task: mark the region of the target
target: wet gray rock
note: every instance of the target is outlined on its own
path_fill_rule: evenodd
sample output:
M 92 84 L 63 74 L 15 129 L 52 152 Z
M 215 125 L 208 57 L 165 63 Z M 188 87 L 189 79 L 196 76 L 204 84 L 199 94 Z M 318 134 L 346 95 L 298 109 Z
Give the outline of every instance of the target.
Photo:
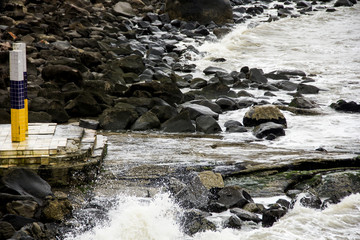
M 229 217 L 224 223 L 224 227 L 227 228 L 241 229 L 242 223 L 241 219 L 236 215 L 233 215 Z
M 51 188 L 49 184 L 36 174 L 30 170 L 18 168 L 20 169 L 16 169 L 10 170 L 3 176 L 2 180 L 5 186 L 10 189 L 17 192 L 21 195 L 27 196 L 31 196 L 39 205 L 43 205 L 44 198 L 53 194 Z
M 284 116 L 277 107 L 270 105 L 264 105 L 262 106 L 255 106 L 250 108 L 246 113 L 243 119 L 243 122 L 244 126 L 256 126 L 260 124 L 268 122 L 272 122 L 280 124 L 286 126 L 286 120 Z
M 252 221 L 256 223 L 262 222 L 261 221 L 257 214 L 253 213 L 250 212 L 240 208 L 236 207 L 231 209 L 230 212 L 234 214 L 242 220 L 245 221 Z
M 351 1 L 347 0 L 338 0 L 334 3 L 334 7 L 339 7 L 341 6 L 350 7 L 354 5 Z
M 222 113 L 222 110 L 220 106 L 215 103 L 212 102 L 212 101 L 205 99 L 201 100 L 194 100 L 189 103 L 196 104 L 208 107 L 209 108 L 214 112 L 220 114 Z
M 209 84 L 202 89 L 200 93 L 200 94 L 209 99 L 215 99 L 221 96 L 225 96 L 236 97 L 236 93 L 232 92 L 228 86 L 219 82 L 215 83 Z
M 181 105 L 182 110 L 181 111 L 181 112 L 185 111 L 189 111 L 190 115 L 190 117 L 192 120 L 196 120 L 199 116 L 209 116 L 215 119 L 217 119 L 219 118 L 219 114 L 214 112 L 208 107 L 202 105 L 189 103 L 185 103 Z
M 244 90 L 242 90 L 238 92 L 237 95 L 239 97 L 249 97 L 253 98 L 256 97 L 252 94 Z
M 267 137 L 270 135 L 271 135 L 269 139 L 267 140 L 272 140 L 280 136 L 285 136 L 284 126 L 282 124 L 278 124 L 273 122 L 267 122 L 259 125 L 254 128 L 253 133 L 257 138 L 262 138 Z
M 218 192 L 218 202 L 224 205 L 228 208 L 236 207 L 241 208 L 246 204 L 253 201 L 250 195 L 244 190 L 238 186 L 226 186 Z
M 186 184 L 184 188 L 179 191 L 175 196 L 175 198 L 180 205 L 187 208 L 191 208 L 204 209 L 206 208 L 209 201 L 209 194 L 208 190 L 203 184 L 200 179 L 198 175 L 195 175 L 190 178 L 191 179 L 184 184 Z
M 129 97 L 133 96 L 140 91 L 148 92 L 147 93 L 151 96 L 160 98 L 172 105 L 180 103 L 183 101 L 183 94 L 180 90 L 175 84 L 169 83 L 159 83 L 154 81 L 152 82 L 148 82 L 135 84 L 131 85 L 129 89 L 123 94 L 127 97 Z
M 320 89 L 315 86 L 301 83 L 302 84 L 299 84 L 297 88 L 297 92 L 301 94 L 315 94 L 319 93 L 319 91 Z
M 171 106 L 162 106 L 156 105 L 158 106 L 154 106 L 150 111 L 154 113 L 160 121 L 161 123 L 164 122 L 169 119 L 174 117 L 178 114 L 177 109 Z
M 349 195 L 352 193 L 360 193 L 360 175 L 359 171 L 354 171 L 348 170 L 350 171 L 337 172 L 326 174 L 322 176 L 316 176 L 313 178 L 321 179 L 321 181 L 318 185 L 314 187 L 315 192 L 317 193 L 319 197 L 324 198 L 332 198 L 336 197 L 336 198 L 340 199 Z
M 302 206 L 311 208 L 320 209 L 322 205 L 322 201 L 321 200 L 318 196 L 313 193 L 309 192 L 305 192 L 298 195 L 296 197 L 291 203 L 291 207 L 292 206 L 294 205 L 296 201 L 299 201 Z
M 280 89 L 288 91 L 293 91 L 297 89 L 298 86 L 299 85 L 290 81 L 284 80 L 286 81 L 281 81 L 274 84 L 274 86 L 275 86 Z
M 74 99 L 69 101 L 65 107 L 64 109 L 65 109 L 69 116 L 74 117 L 93 117 L 97 116 L 102 112 L 101 108 L 97 102 L 91 94 L 87 92 L 83 92 Z
M 229 0 L 219 0 L 208 2 L 210 1 L 202 0 L 192 2 L 181 0 L 182 1 L 167 0 L 165 6 L 166 6 L 165 10 L 169 15 L 171 19 L 177 19 L 189 21 L 196 21 L 202 24 L 207 24 L 211 22 L 214 22 L 218 24 L 223 24 L 233 22 L 233 15 L 231 6 Z
M 121 104 L 119 103 L 114 107 L 106 109 L 99 117 L 99 119 L 100 127 L 106 130 L 122 130 L 130 128 L 131 125 L 135 122 L 138 117 L 138 113 L 136 112 L 135 107 L 129 104 L 124 104 L 126 103 Z
M 261 69 L 253 68 L 251 69 L 250 70 L 249 75 L 249 79 L 253 82 L 262 84 L 266 84 L 268 81 L 266 77 L 264 75 L 263 71 Z
M 215 224 L 206 219 L 204 215 L 200 212 L 192 211 L 188 211 L 190 212 L 185 212 L 184 216 L 181 222 L 183 222 L 183 228 L 186 234 L 190 235 L 191 236 L 199 232 L 209 231 L 213 231 L 217 230 Z
M 137 119 L 133 125 L 131 127 L 132 130 L 137 131 L 142 131 L 147 130 L 160 128 L 160 122 L 156 115 L 156 114 L 152 113 L 154 112 L 148 111 Z
M 190 83 L 190 88 L 193 89 L 200 89 L 206 86 L 207 85 L 207 81 L 205 79 L 199 78 L 194 78 Z
M 216 104 L 220 106 L 223 111 L 234 110 L 238 109 L 238 106 L 236 101 L 230 98 L 226 97 L 219 97 L 215 102 Z
M 41 73 L 42 77 L 45 81 L 51 81 L 56 83 L 60 87 L 64 85 L 69 82 L 74 82 L 76 85 L 80 87 L 83 83 L 83 79 L 81 73 L 77 70 L 73 68 L 63 65 L 50 65 L 45 67 L 44 67 Z
M 332 108 L 336 110 L 336 111 L 351 112 L 360 112 L 360 104 L 355 103 L 357 102 L 351 101 L 347 102 L 343 100 L 339 100 L 335 103 L 333 103 L 329 106 Z
M 221 128 L 217 122 L 214 118 L 208 115 L 203 115 L 196 118 L 196 131 L 202 132 L 208 134 L 217 133 L 222 131 Z
M 287 210 L 283 208 L 279 207 L 280 208 L 273 208 L 267 209 L 263 212 L 262 219 L 262 226 L 265 227 L 270 227 L 277 221 L 287 213 Z
M 126 73 L 127 72 L 133 72 L 139 74 L 140 74 L 145 70 L 145 66 L 141 57 L 142 56 L 136 55 L 130 55 L 116 60 L 116 64 Z
M 203 71 L 203 72 L 205 75 L 209 75 L 218 73 L 218 72 L 227 74 L 228 73 L 227 70 L 223 69 L 224 68 L 214 67 L 211 66 L 206 68 Z
M 162 124 L 161 125 L 161 129 L 165 132 L 195 132 L 195 128 L 191 120 L 189 111 L 183 111 L 183 112 L 172 118 L 166 121 Z
M 306 98 L 302 97 L 294 97 L 292 101 L 289 104 L 290 107 L 301 108 L 308 109 L 315 108 L 316 106 L 313 102 Z

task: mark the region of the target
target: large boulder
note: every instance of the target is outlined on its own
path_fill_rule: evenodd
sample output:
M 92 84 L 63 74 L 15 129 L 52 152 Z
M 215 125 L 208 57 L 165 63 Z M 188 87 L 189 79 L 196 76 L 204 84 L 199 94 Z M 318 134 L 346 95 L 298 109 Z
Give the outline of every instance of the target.
M 133 125 L 132 124 L 131 129 L 137 131 L 141 131 L 153 129 L 161 127 L 160 126 L 160 122 L 156 115 L 156 114 L 152 113 L 154 112 L 148 111 L 137 119 Z
M 16 169 L 8 171 L 3 177 L 2 180 L 5 186 L 10 189 L 22 195 L 29 196 L 33 198 L 37 202 L 42 206 L 45 197 L 49 196 L 53 194 L 51 188 L 49 184 L 39 176 L 30 170 L 24 169 Z
M 171 19 L 178 19 L 188 21 L 197 21 L 202 24 L 207 24 L 213 21 L 218 24 L 223 24 L 233 22 L 233 17 L 231 5 L 229 0 L 214 0 L 210 1 L 206 0 L 167 0 L 165 10 L 169 15 Z
M 166 121 L 161 125 L 161 129 L 165 132 L 195 132 L 195 128 L 190 118 L 190 113 L 187 111 L 185 111 Z
M 283 216 L 287 213 L 287 209 L 283 208 L 284 207 L 280 207 L 278 208 L 273 208 L 267 209 L 263 211 L 262 220 L 262 226 L 265 227 L 270 227 Z
M 211 171 L 203 171 L 198 174 L 200 180 L 205 187 L 210 190 L 212 188 L 223 188 L 224 186 L 224 182 L 221 174 L 219 173 L 215 173 Z
M 193 208 L 202 209 L 206 208 L 207 205 L 209 201 L 209 192 L 207 188 L 205 187 L 200 178 L 198 175 L 194 175 L 186 184 L 185 187 L 180 190 L 175 196 L 175 198 L 180 205 L 187 208 Z
M 49 105 L 47 112 L 50 116 L 51 114 L 52 122 L 61 123 L 66 123 L 70 118 L 66 111 L 65 112 L 64 106 L 61 102 L 57 101 L 52 101 Z
M 241 220 L 246 221 L 252 221 L 256 223 L 258 223 L 262 220 L 258 217 L 258 215 L 237 207 L 234 208 L 229 211 L 234 214 L 240 218 Z
M 345 100 L 339 100 L 335 103 L 333 103 L 329 106 L 332 108 L 336 110 L 336 111 L 353 112 L 360 112 L 360 105 L 353 101 L 346 102 Z
M 138 113 L 136 112 L 135 107 L 129 104 L 123 103 L 119 103 L 114 107 L 106 109 L 101 115 L 100 114 L 99 121 L 100 127 L 106 130 L 122 130 L 130 128 L 131 125 L 135 122 L 138 117 Z
M 280 136 L 284 136 L 285 134 L 284 127 L 282 124 L 278 124 L 273 122 L 267 122 L 259 125 L 254 128 L 253 133 L 257 138 L 262 138 L 267 137 L 267 139 L 272 140 L 277 137 Z
M 42 78 L 46 81 L 52 81 L 56 83 L 57 85 L 61 87 L 69 82 L 73 82 L 78 86 L 82 86 L 83 82 L 83 79 L 81 73 L 76 69 L 63 65 L 49 65 L 45 67 L 44 67 L 41 74 L 42 74 Z
M 126 73 L 129 72 L 133 72 L 139 74 L 140 74 L 145 70 L 145 66 L 143 62 L 142 57 L 138 55 L 131 55 L 119 59 L 116 61 L 115 61 L 118 66 Z
M 268 122 L 272 122 L 284 125 L 285 126 L 287 125 L 286 120 L 284 116 L 278 108 L 272 105 L 265 105 L 261 106 L 255 106 L 250 108 L 246 113 L 243 119 L 243 124 L 248 127 L 251 126 L 255 126 Z
M 185 213 L 181 222 L 183 223 L 183 228 L 185 233 L 191 236 L 199 232 L 210 231 L 215 231 L 216 229 L 216 225 L 205 218 L 205 216 L 199 212 L 192 210 L 193 211 L 185 212 Z
M 247 204 L 248 203 L 253 201 L 250 195 L 244 190 L 241 187 L 237 186 L 228 186 L 221 189 L 218 193 L 219 197 L 218 202 L 225 205 L 228 208 L 236 207 L 241 208 Z
M 101 112 L 101 108 L 97 102 L 91 94 L 87 92 L 83 92 L 74 99 L 69 101 L 65 107 L 65 109 L 69 116 L 74 117 L 85 117 L 98 116 Z
M 153 97 L 158 97 L 164 100 L 168 103 L 174 105 L 175 103 L 177 104 L 182 102 L 184 97 L 183 98 L 183 94 L 180 90 L 175 84 L 167 83 L 160 84 L 159 82 L 153 81 L 152 82 L 148 82 L 136 84 L 131 85 L 129 89 L 125 92 L 125 96 L 128 97 L 134 96 L 135 95 L 140 93 L 138 92 L 143 92 Z
M 156 105 L 158 106 L 154 106 L 150 111 L 155 114 L 160 121 L 162 123 L 171 118 L 175 117 L 178 113 L 176 109 L 176 108 L 173 107 L 168 105 L 169 106 L 162 106 Z
M 215 119 L 218 119 L 219 116 L 220 115 L 214 112 L 208 107 L 197 104 L 186 103 L 181 105 L 182 109 L 181 112 L 184 111 L 189 111 L 190 115 L 190 118 L 193 120 L 197 119 L 200 116 L 209 116 Z
M 221 127 L 219 125 L 216 120 L 212 117 L 207 115 L 203 115 L 196 118 L 196 131 L 201 132 L 208 134 L 217 133 L 222 131 Z

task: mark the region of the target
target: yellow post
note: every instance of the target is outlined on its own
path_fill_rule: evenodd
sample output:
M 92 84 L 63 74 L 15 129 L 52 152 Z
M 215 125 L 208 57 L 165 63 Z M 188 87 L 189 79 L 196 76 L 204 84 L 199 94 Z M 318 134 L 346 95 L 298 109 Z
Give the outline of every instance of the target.
M 25 121 L 24 96 L 24 89 L 23 58 L 23 54 L 21 50 L 14 50 L 10 52 L 10 86 L 11 108 L 11 134 L 13 142 L 19 142 L 25 140 L 25 134 L 26 130 Z
M 13 43 L 13 50 L 21 50 L 23 59 L 22 61 L 23 67 L 23 71 L 24 77 L 23 75 L 24 85 L 24 100 L 25 118 L 25 127 L 27 132 L 28 130 L 28 106 L 27 87 L 27 69 L 26 50 L 26 43 Z

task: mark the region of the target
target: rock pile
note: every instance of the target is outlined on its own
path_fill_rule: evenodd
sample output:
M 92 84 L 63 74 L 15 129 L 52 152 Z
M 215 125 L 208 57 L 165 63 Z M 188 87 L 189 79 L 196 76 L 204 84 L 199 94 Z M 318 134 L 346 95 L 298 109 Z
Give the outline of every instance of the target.
M 202 21 L 200 17 L 193 19 L 171 15 L 172 1 L 143 1 L 121 2 L 113 1 L 65 0 L 28 1 L 22 0 L 13 1 L 5 0 L 0 4 L 0 109 L 1 123 L 9 123 L 10 117 L 8 53 L 13 42 L 21 41 L 27 44 L 29 115 L 30 122 L 50 122 L 65 123 L 71 118 L 96 118 L 99 122 L 98 126 L 104 129 L 113 130 L 131 129 L 138 131 L 157 129 L 173 132 L 195 132 L 216 133 L 222 130 L 214 120 L 223 112 L 257 105 L 270 104 L 265 100 L 258 100 L 242 89 L 257 88 L 272 96 L 277 90 L 292 91 L 296 90 L 299 94 L 290 105 L 299 108 L 314 108 L 314 104 L 307 101 L 300 94 L 313 94 L 319 91 L 315 86 L 291 81 L 291 79 L 306 78 L 306 74 L 301 71 L 278 70 L 265 74 L 261 69 L 244 67 L 239 71 L 230 72 L 215 66 L 210 66 L 203 72 L 211 79 L 193 78 L 191 74 L 197 67 L 192 64 L 187 64 L 183 59 L 191 58 L 191 54 L 200 54 L 192 45 L 182 46 L 177 43 L 189 38 L 202 42 L 207 39 L 215 39 L 230 31 L 233 24 L 243 22 L 264 12 L 269 6 L 255 4 L 245 1 L 219 1 L 228 13 L 223 20 L 216 21 L 215 14 L 211 14 L 214 21 Z M 280 17 L 294 15 L 290 8 L 283 5 L 275 5 Z M 296 4 L 296 9 L 300 14 L 312 10 L 311 4 L 302 2 Z M 198 1 L 199 8 L 220 11 L 210 6 L 210 2 Z M 240 126 L 226 130 L 239 132 L 247 130 Z M 186 10 L 186 3 L 180 5 L 180 10 Z M 190 92 L 184 93 L 183 88 L 191 88 Z M 275 83 L 270 83 L 269 79 L 279 80 Z M 227 60 L 214 58 L 214 62 Z
M 58 229 L 54 228 L 52 224 L 61 222 L 72 214 L 72 207 L 65 193 L 59 192 L 53 193 L 49 184 L 30 170 L 22 169 L 15 169 L 8 172 L 4 175 L 0 184 L 1 189 L 0 196 L 1 205 L 0 208 L 0 239 L 56 239 L 56 236 L 59 236 Z

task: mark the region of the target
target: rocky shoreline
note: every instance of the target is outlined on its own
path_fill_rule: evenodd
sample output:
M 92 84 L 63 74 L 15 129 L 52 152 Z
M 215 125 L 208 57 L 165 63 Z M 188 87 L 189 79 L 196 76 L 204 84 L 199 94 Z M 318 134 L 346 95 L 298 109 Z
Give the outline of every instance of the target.
M 180 41 L 201 43 L 206 40 L 215 40 L 230 32 L 235 24 L 246 23 L 257 16 L 263 16 L 270 22 L 285 17 L 296 17 L 316 11 L 334 12 L 338 6 L 352 6 L 356 1 L 338 0 L 330 8 L 327 2 L 281 1 L 273 7 L 277 15 L 268 15 L 269 2 L 231 1 L 232 16 L 217 23 L 204 20 L 199 22 L 186 21 L 186 16 L 177 16 L 183 20 L 169 18 L 164 1 L 131 1 L 125 2 L 98 0 L 69 0 L 65 1 L 47 0 L 19 0 L 0 2 L 0 124 L 10 123 L 10 108 L 8 56 L 13 42 L 21 41 L 27 43 L 29 113 L 29 122 L 46 122 L 67 123 L 73 119 L 81 118 L 80 125 L 88 128 L 115 131 L 144 131 L 153 130 L 170 133 L 196 133 L 212 134 L 221 132 L 222 128 L 217 122 L 219 115 L 228 111 L 249 108 L 241 122 L 237 119 L 226 122 L 224 126 L 227 132 L 241 132 L 252 131 L 256 137 L 272 140 L 285 134 L 286 120 L 281 111 L 289 111 L 299 114 L 321 114 L 316 104 L 306 98 L 305 94 L 318 94 L 322 90 L 310 84 L 315 80 L 302 71 L 275 70 L 266 74 L 260 69 L 245 66 L 238 71 L 232 72 L 216 67 L 216 63 L 227 59 L 213 59 L 214 65 L 204 69 L 204 78 L 192 77 L 197 67 L 186 62 L 194 54 L 201 54 L 193 44 L 179 45 Z M 246 186 L 233 185 L 230 174 L 224 181 L 219 173 L 207 172 L 202 169 L 183 178 L 168 179 L 167 186 L 182 207 L 190 209 L 183 220 L 185 232 L 190 235 L 209 229 L 214 230 L 215 225 L 205 219 L 208 213 L 230 210 L 233 215 L 226 222 L 226 227 L 241 228 L 242 221 L 262 222 L 262 226 L 269 227 L 292 207 L 290 202 L 283 200 L 268 208 L 255 203 L 245 190 Z M 44 205 L 36 205 L 33 197 L 25 198 L 21 195 L 1 206 L 1 223 L 8 232 L 1 232 L 1 239 L 21 239 L 26 236 L 35 239 L 53 239 L 61 237 L 57 224 L 72 213 L 68 198 L 60 193 L 54 195 L 50 189 L 43 197 L 50 196 Z M 285 173 L 281 177 L 290 191 L 288 196 L 310 207 L 325 208 L 327 203 L 336 203 L 343 197 L 351 193 L 360 192 L 358 173 L 345 173 L 330 179 L 328 183 L 320 182 L 321 171 L 310 173 Z M 293 95 L 293 101 L 272 103 L 246 92 L 248 88 L 260 89 L 267 95 L 274 95 L 279 90 Z M 64 212 L 61 219 L 43 219 L 47 206 L 55 201 L 62 203 L 56 206 Z M 332 105 L 336 111 L 360 112 L 359 104 L 340 100 Z M 251 173 L 253 179 L 257 178 L 258 182 L 267 181 L 279 173 L 272 168 L 259 174 Z M 36 219 L 28 225 L 22 220 L 7 220 L 5 212 Z M 337 183 L 345 183 L 346 190 L 325 196 L 320 194 L 327 191 Z M 33 215 L 28 216 L 28 209 L 21 213 L 14 206 L 20 201 L 24 209 L 32 206 Z M 23 221 L 24 225 L 17 227 L 13 225 Z M 277 80 L 276 84 L 269 83 L 268 79 Z M 332 169 L 328 175 L 337 175 Z M 356 164 L 348 168 L 359 169 Z

